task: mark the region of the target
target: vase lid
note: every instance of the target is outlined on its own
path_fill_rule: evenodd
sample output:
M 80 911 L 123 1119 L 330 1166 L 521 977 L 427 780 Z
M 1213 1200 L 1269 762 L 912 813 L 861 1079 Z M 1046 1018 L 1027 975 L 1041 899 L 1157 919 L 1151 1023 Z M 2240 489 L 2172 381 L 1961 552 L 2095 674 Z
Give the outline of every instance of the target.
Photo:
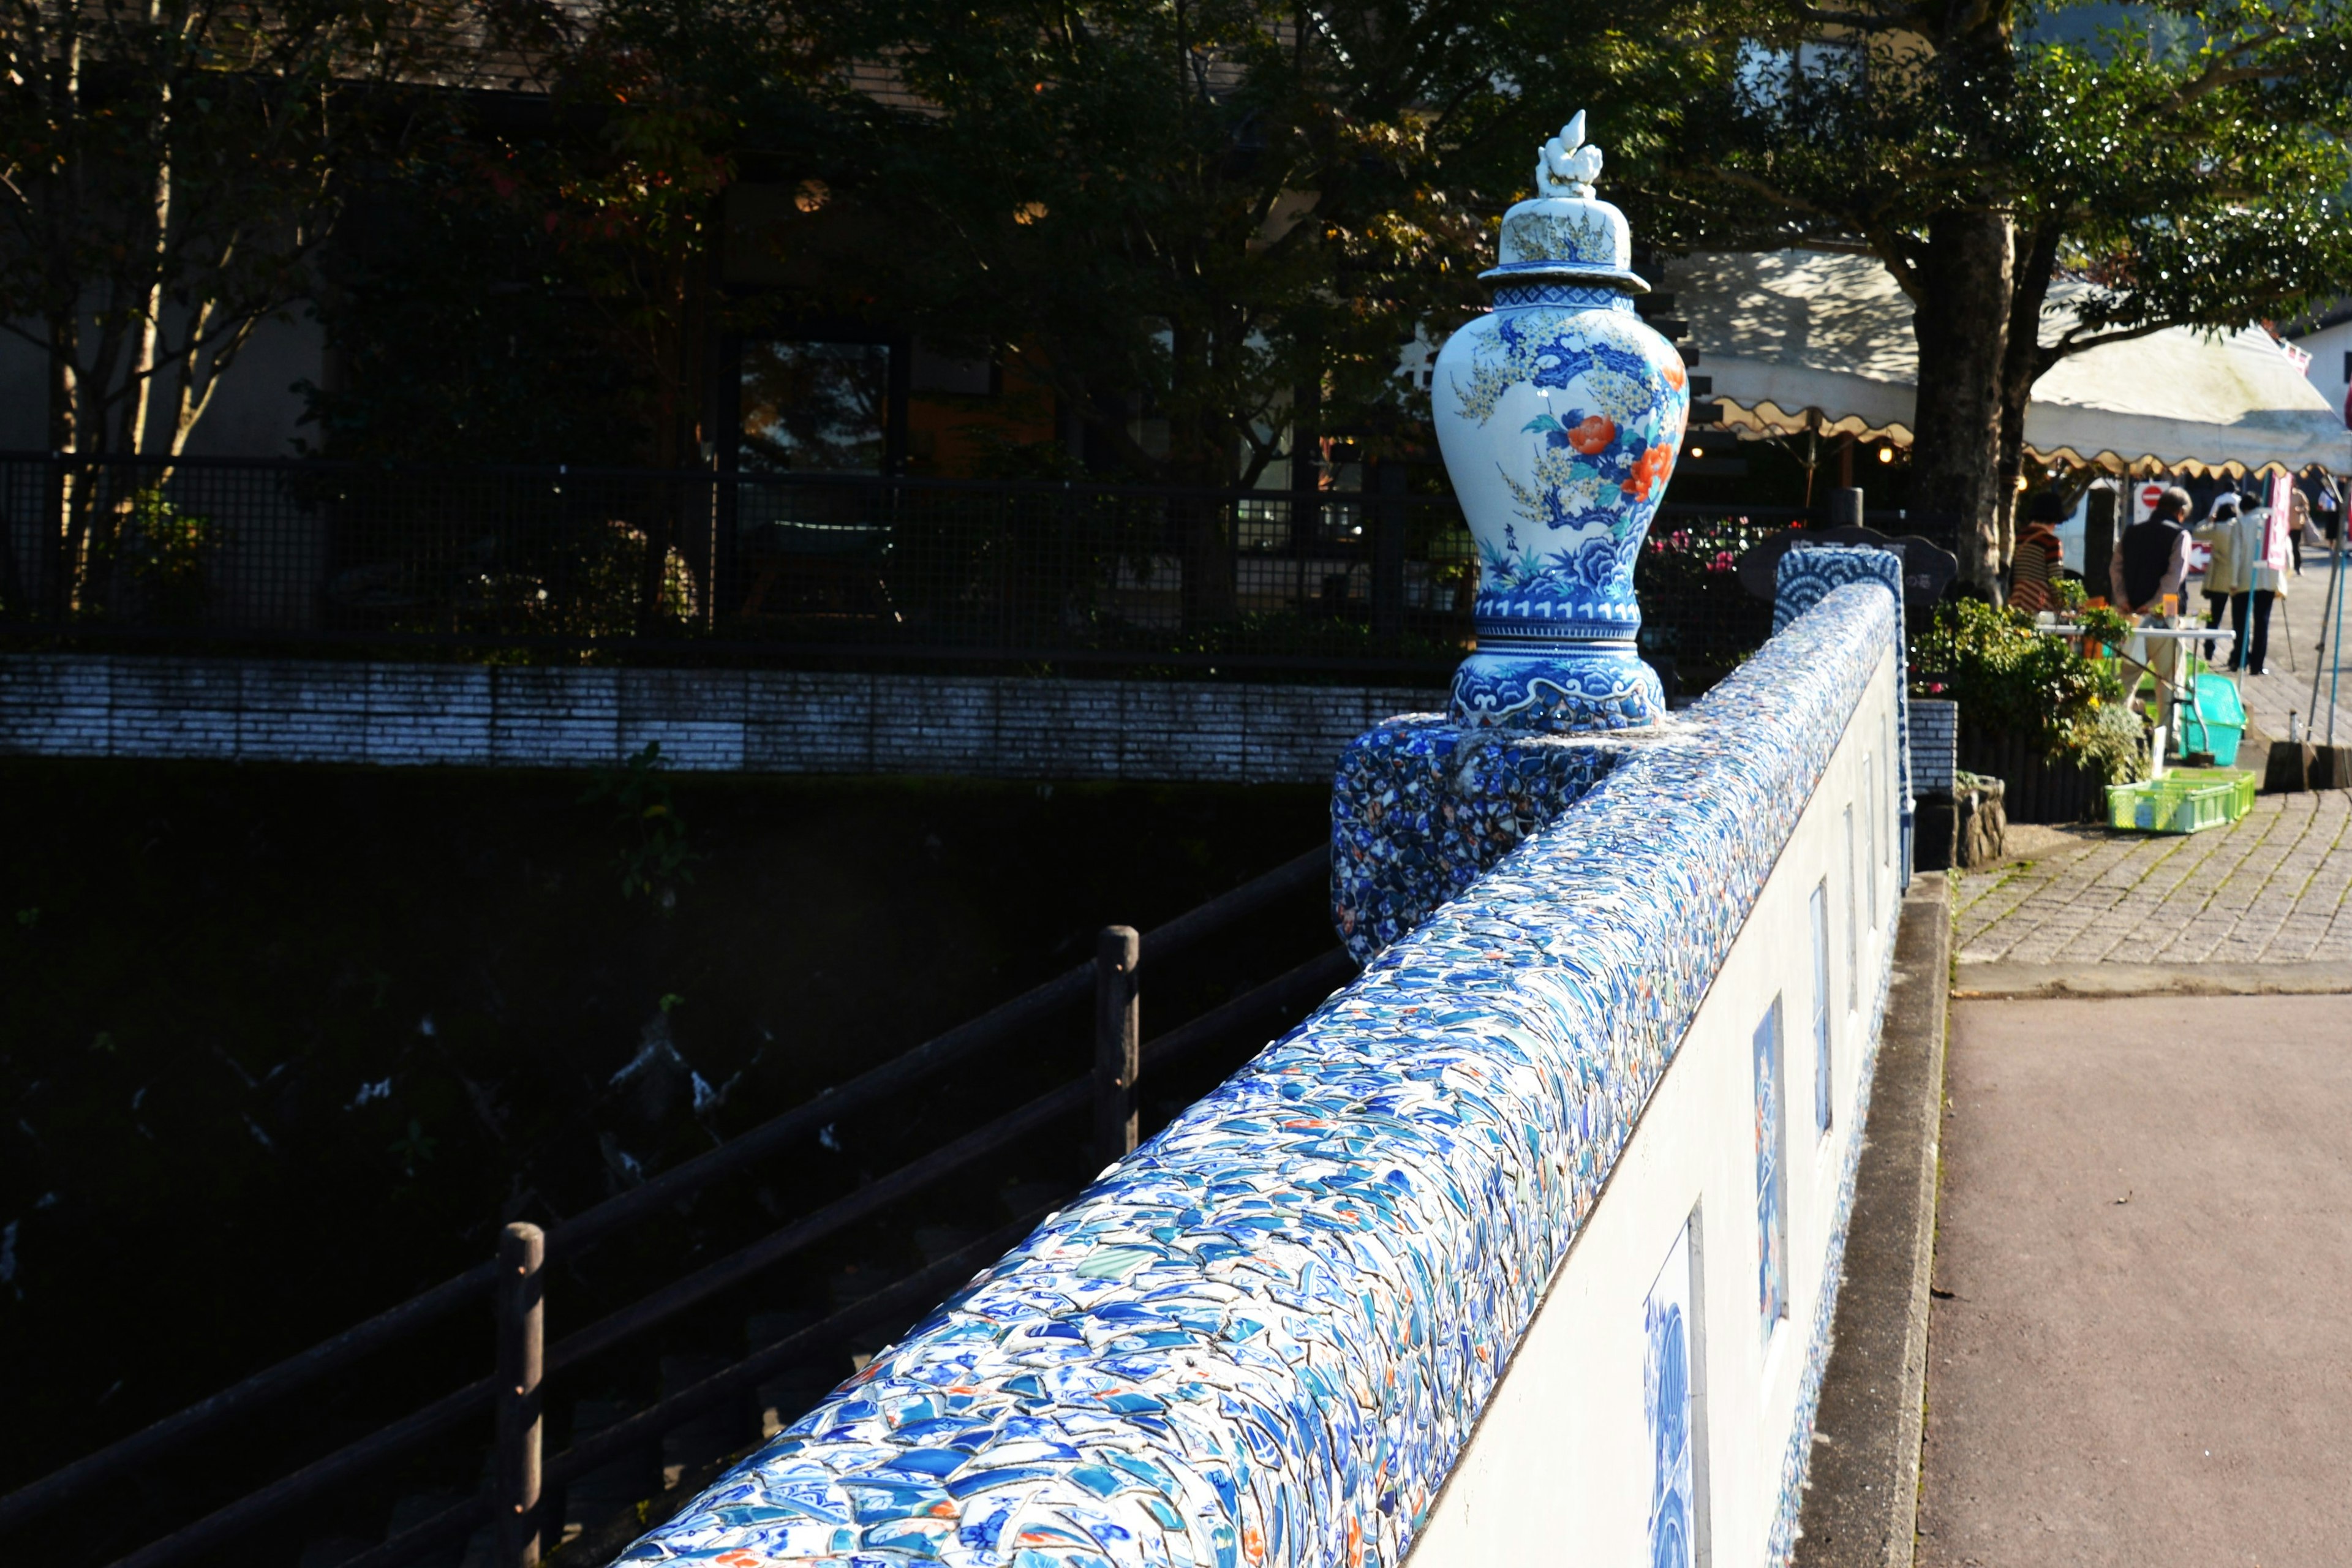
M 1578 281 L 1637 295 L 1650 292 L 1648 282 L 1631 270 L 1630 230 L 1623 214 L 1612 204 L 1596 199 L 1594 186 L 1603 161 L 1600 148 L 1584 143 L 1585 114 L 1581 110 L 1539 152 L 1535 197 L 1513 205 L 1502 221 L 1497 266 L 1479 275 L 1488 283 L 1544 279 Z

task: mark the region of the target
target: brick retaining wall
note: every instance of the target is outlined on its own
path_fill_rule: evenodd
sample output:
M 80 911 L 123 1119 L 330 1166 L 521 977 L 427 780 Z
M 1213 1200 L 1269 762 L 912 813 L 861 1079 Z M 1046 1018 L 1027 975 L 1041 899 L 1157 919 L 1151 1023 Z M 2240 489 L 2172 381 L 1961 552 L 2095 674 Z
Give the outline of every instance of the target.
M 339 663 L 72 654 L 0 655 L 0 753 L 355 763 L 579 767 L 611 763 L 657 740 L 669 763 L 685 770 L 1242 783 L 1328 783 L 1348 742 L 1396 712 L 1443 709 L 1444 692 L 1410 689 L 781 671 Z

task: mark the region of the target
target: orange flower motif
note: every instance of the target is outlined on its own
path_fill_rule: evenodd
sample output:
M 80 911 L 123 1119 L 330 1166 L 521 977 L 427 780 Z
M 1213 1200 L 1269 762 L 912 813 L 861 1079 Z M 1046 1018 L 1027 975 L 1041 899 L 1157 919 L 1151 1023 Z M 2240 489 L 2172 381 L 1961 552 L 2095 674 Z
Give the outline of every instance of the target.
M 1634 464 L 1631 477 L 1621 484 L 1622 491 L 1637 500 L 1648 499 L 1653 489 L 1664 484 L 1669 475 L 1673 459 L 1673 447 L 1660 444 L 1646 450 Z
M 1606 449 L 1615 437 L 1617 431 L 1613 422 L 1602 416 L 1593 415 L 1583 419 L 1568 435 L 1569 444 L 1578 452 L 1587 456 L 1594 456 Z
M 1668 386 L 1679 390 L 1686 384 L 1685 367 L 1677 356 L 1664 366 L 1664 375 Z

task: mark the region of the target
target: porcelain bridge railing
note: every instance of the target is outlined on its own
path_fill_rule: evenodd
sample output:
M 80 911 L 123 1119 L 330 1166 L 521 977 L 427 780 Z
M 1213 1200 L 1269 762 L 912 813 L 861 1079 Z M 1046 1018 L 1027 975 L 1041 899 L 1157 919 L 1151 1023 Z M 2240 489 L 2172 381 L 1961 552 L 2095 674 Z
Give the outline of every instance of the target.
M 621 1562 L 1041 1564 L 1464 1564 L 1554 1559 L 1756 1565 L 1788 1558 L 1828 1340 L 1907 856 L 1899 572 L 1877 551 L 1798 552 L 1782 570 L 1781 627 L 1760 654 L 1658 731 L 1633 738 L 1469 740 L 1432 717 L 1391 720 L 1351 748 L 1335 799 L 1335 905 L 1366 971 L 947 1301 L 835 1394 L 626 1552 Z

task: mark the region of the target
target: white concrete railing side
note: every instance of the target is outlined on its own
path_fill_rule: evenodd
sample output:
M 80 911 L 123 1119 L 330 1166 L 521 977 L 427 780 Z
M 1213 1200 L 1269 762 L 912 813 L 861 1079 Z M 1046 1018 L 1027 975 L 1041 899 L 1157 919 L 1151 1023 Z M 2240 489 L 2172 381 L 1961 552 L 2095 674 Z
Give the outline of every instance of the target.
M 1417 1568 L 1469 1568 L 1498 1563 L 1643 1562 L 1737 1568 L 1781 1561 L 1790 1541 L 1828 1338 L 1893 952 L 1900 880 L 1883 819 L 1894 808 L 1882 752 L 1894 699 L 1894 659 L 1884 656 L 1831 761 L 1706 997 L 1453 1472 L 1409 1561 Z M 1780 1201 L 1769 1215 L 1759 1190 L 1759 1066 L 1777 1068 Z M 1776 1226 L 1785 1264 L 1776 1310 L 1766 1310 L 1761 1266 L 1765 1234 Z M 1682 1415 L 1674 1413 L 1671 1362 L 1678 1352 L 1685 1371 Z M 1685 1555 L 1660 1543 L 1679 1510 Z M 1662 1449 L 1679 1421 L 1687 1445 L 1677 1460 Z

